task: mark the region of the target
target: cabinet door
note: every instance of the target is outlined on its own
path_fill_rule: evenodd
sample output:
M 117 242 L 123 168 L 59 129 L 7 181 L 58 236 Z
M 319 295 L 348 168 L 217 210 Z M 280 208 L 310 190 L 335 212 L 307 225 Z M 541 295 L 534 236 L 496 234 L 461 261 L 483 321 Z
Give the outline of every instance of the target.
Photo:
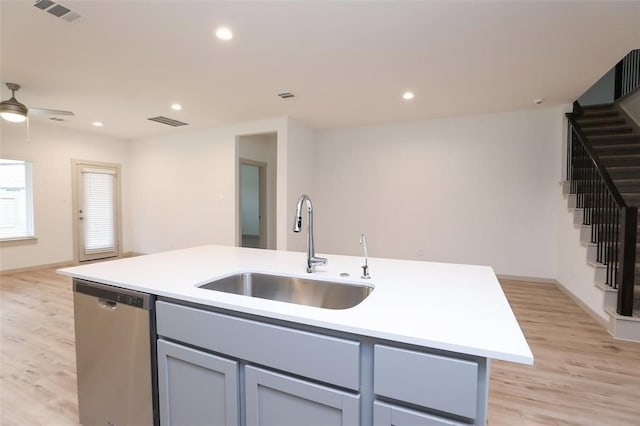
M 310 426 L 343 426 L 359 424 L 359 396 L 251 366 L 247 366 L 245 370 L 246 410 L 247 426 L 297 426 L 301 425 Z
M 236 362 L 159 339 L 157 344 L 158 354 L 158 382 L 160 413 L 160 418 L 162 426 L 239 425 L 238 365 Z
M 397 406 L 376 401 L 374 404 L 374 426 L 460 426 L 464 423 L 459 423 L 454 421 Z

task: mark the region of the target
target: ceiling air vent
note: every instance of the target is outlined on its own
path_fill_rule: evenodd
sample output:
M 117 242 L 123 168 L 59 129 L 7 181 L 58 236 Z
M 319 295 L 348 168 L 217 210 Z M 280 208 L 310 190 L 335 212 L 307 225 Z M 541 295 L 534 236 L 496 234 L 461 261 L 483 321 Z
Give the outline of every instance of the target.
M 296 96 L 292 93 L 288 92 L 281 92 L 283 93 L 279 93 L 278 96 L 284 99 L 295 97 Z
M 153 121 L 174 127 L 176 127 L 188 125 L 188 123 L 186 123 L 176 120 L 162 116 L 158 116 L 156 117 L 148 118 L 148 120 Z
M 81 15 L 73 11 L 67 7 L 63 5 L 50 0 L 37 0 L 34 4 L 35 7 L 47 12 L 52 15 L 70 22 L 77 20 Z

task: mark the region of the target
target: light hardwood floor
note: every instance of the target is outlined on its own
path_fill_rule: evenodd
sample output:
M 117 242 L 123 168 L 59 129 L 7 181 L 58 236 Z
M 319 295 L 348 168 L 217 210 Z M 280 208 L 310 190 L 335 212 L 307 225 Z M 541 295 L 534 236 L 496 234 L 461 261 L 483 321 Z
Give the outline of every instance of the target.
M 489 409 L 489 425 L 564 425 L 597 426 L 640 425 L 640 344 L 614 340 L 570 299 L 553 285 L 502 280 L 502 285 L 535 356 L 535 366 L 528 366 L 496 361 L 492 363 Z M 70 279 L 58 275 L 51 269 L 0 276 L 1 343 L 0 382 L 0 424 L 9 426 L 38 425 L 77 425 L 77 414 L 72 296 Z

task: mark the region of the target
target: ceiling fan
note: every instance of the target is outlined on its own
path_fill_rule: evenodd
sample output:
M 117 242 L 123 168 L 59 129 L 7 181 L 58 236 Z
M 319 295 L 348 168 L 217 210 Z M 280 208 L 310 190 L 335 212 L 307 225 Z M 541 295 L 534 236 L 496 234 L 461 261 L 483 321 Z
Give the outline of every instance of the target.
M 15 97 L 15 92 L 20 89 L 20 85 L 13 83 L 6 83 L 6 87 L 13 93 L 10 99 L 0 102 L 0 117 L 11 122 L 24 122 L 27 118 L 27 114 L 32 115 L 55 115 L 74 116 L 75 114 L 70 111 L 57 110 L 37 108 L 27 108 L 27 106 L 19 102 Z

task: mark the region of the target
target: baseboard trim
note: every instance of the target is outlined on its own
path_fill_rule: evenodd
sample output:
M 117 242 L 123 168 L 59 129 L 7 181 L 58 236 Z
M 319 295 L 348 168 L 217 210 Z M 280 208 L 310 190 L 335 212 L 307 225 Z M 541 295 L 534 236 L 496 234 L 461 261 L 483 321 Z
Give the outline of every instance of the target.
M 30 267 L 17 268 L 5 270 L 0 270 L 0 276 L 7 275 L 24 272 L 31 272 L 40 270 L 45 269 L 66 267 L 75 266 L 81 264 L 74 260 L 68 260 L 70 261 L 59 262 L 47 264 L 28 266 Z M 113 258 L 94 260 L 96 261 L 83 262 L 83 264 L 94 263 L 105 261 L 115 260 L 119 259 L 124 258 L 134 257 L 143 255 L 142 253 L 132 252 L 126 252 L 117 257 Z
M 496 274 L 497 278 L 506 280 L 528 282 L 533 283 L 556 284 L 557 281 L 554 279 L 535 277 L 524 276 L 514 275 Z
M 554 280 L 555 285 L 581 308 L 588 314 L 600 325 L 609 333 L 609 322 L 605 319 L 600 316 L 592 309 L 579 299 L 572 293 L 562 284 L 558 281 Z
M 136 252 L 131 251 L 131 252 L 122 253 L 120 257 L 124 258 L 141 256 L 145 254 L 137 252 Z
M 76 264 L 73 260 L 68 260 L 70 261 L 59 262 L 47 264 L 30 266 L 29 267 L 17 268 L 5 270 L 0 270 L 0 276 L 7 275 L 24 272 L 31 272 L 46 269 L 63 267 L 72 266 Z

